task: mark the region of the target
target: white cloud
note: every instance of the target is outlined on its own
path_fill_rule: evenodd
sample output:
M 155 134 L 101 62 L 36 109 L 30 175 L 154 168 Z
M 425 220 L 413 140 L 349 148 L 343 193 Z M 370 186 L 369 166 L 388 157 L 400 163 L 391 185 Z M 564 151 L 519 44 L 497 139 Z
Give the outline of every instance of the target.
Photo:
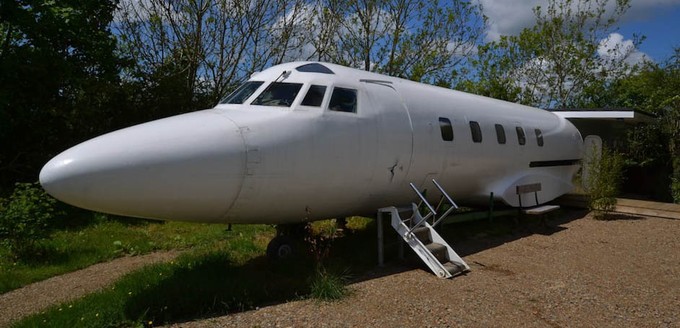
M 506 0 L 502 1 L 492 0 L 474 0 L 483 6 L 483 12 L 489 18 L 487 34 L 487 41 L 494 41 L 499 39 L 501 35 L 517 35 L 522 29 L 532 26 L 535 22 L 535 18 L 533 10 L 536 6 L 547 7 L 549 2 L 548 0 Z M 623 21 L 636 20 L 644 20 L 653 18 L 653 13 L 658 10 L 668 6 L 676 6 L 680 5 L 680 0 L 631 0 L 631 7 L 622 18 Z M 615 5 L 615 0 L 608 1 L 608 8 L 613 9 Z
M 488 17 L 487 41 L 495 41 L 499 39 L 501 35 L 517 35 L 521 30 L 534 24 L 535 18 L 532 9 L 539 5 L 545 6 L 546 0 L 508 0 L 504 1 L 486 0 L 477 0 L 482 6 L 484 15 Z
M 522 29 L 535 25 L 535 17 L 533 10 L 537 5 L 545 9 L 548 5 L 548 0 L 509 0 L 505 1 L 485 0 L 477 0 L 483 7 L 484 14 L 489 18 L 486 41 L 497 41 L 501 35 L 518 35 Z M 652 60 L 648 55 L 636 49 L 633 41 L 618 33 L 612 33 L 607 37 L 601 40 L 598 49 L 598 55 L 605 60 L 618 60 L 625 56 L 625 62 L 632 65 Z M 653 12 L 667 6 L 680 5 L 680 0 L 632 0 L 631 8 L 626 13 L 622 20 L 634 20 L 649 19 Z M 609 0 L 608 7 L 612 10 L 615 5 L 615 1 Z
M 446 50 L 450 52 L 457 56 L 465 56 L 469 54 L 475 55 L 478 51 L 477 45 L 472 42 L 463 43 L 456 41 L 448 41 L 446 46 Z
M 611 33 L 608 37 L 601 40 L 597 51 L 599 56 L 606 61 L 616 61 L 623 60 L 628 64 L 633 65 L 642 63 L 646 61 L 650 61 L 650 57 L 646 54 L 636 49 L 633 40 L 628 39 L 624 39 L 623 35 L 616 33 Z

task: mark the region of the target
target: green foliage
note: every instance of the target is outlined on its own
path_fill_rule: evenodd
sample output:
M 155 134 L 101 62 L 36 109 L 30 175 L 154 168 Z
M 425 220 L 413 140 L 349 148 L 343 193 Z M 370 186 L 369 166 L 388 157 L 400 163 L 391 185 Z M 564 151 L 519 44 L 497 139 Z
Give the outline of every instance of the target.
M 589 206 L 590 210 L 594 211 L 595 217 L 599 219 L 605 219 L 615 208 L 617 200 L 616 200 L 623 178 L 623 168 L 624 160 L 621 154 L 615 152 L 603 146 L 600 156 L 595 155 L 588 159 L 586 164 L 588 167 L 589 173 L 586 182 L 587 191 L 590 198 Z
M 122 105 L 117 93 L 121 61 L 115 51 L 116 41 L 108 28 L 118 1 L 70 1 L 18 0 L 14 1 L 3 1 L 0 7 L 0 111 L 0 192 L 10 190 L 15 181 L 29 181 L 35 179 L 41 166 L 53 155 L 76 142 L 108 130 Z
M 675 202 L 680 203 L 680 189 L 678 181 L 680 177 L 680 96 L 678 92 L 680 88 L 680 48 L 675 48 L 675 55 L 664 63 L 660 64 L 648 62 L 638 70 L 636 74 L 622 78 L 613 83 L 602 95 L 602 101 L 606 101 L 609 106 L 640 109 L 657 115 L 658 119 L 645 127 L 636 129 L 629 137 L 631 148 L 628 153 L 629 157 L 638 163 L 645 164 L 651 162 L 666 163 L 672 169 L 670 190 Z
M 347 275 L 339 275 L 329 272 L 324 266 L 318 266 L 315 274 L 310 283 L 310 295 L 317 300 L 326 301 L 333 301 L 341 299 L 348 294 L 348 290 L 346 286 L 347 281 L 349 280 Z
M 627 133 L 626 139 L 627 145 L 627 149 L 625 149 L 626 161 L 628 165 L 634 165 L 642 167 L 648 166 L 662 161 L 666 161 L 668 152 L 666 138 L 660 128 L 659 124 L 651 123 L 649 124 L 642 124 L 630 127 Z
M 16 258 L 24 258 L 40 255 L 39 245 L 45 238 L 49 236 L 51 220 L 55 217 L 55 207 L 56 200 L 46 194 L 38 184 L 21 183 L 17 183 L 13 193 L 7 200 L 0 199 L 0 241 L 9 251 Z
M 468 57 L 473 53 L 474 45 L 481 41 L 486 20 L 479 4 L 467 1 L 441 2 L 433 1 L 397 0 L 382 1 L 322 0 L 318 4 L 329 9 L 325 15 L 314 18 L 328 22 L 327 26 L 320 22 L 311 21 L 311 29 L 324 31 L 332 36 L 323 40 L 310 40 L 318 55 L 318 59 L 422 82 L 442 84 L 449 84 L 465 72 Z
M 320 264 L 328 257 L 333 243 L 337 236 L 335 220 L 325 220 L 311 223 L 306 226 L 305 243 L 309 251 L 309 253 L 316 262 Z
M 610 48 L 606 54 L 600 52 L 600 41 L 615 30 L 615 24 L 631 5 L 629 0 L 617 1 L 614 7 L 610 8 L 607 1 L 593 0 L 550 0 L 546 8 L 537 7 L 533 9 L 536 17 L 536 25 L 524 29 L 518 36 L 501 36 L 500 40 L 479 46 L 478 59 L 473 62 L 478 74 L 477 78 L 460 85 L 462 89 L 479 94 L 542 108 L 560 108 L 581 106 L 605 87 L 608 82 L 629 71 L 628 65 L 625 60 L 632 50 L 620 47 Z M 635 39 L 636 46 L 642 39 Z
M 671 194 L 675 203 L 680 203 L 680 176 L 673 176 L 671 179 Z

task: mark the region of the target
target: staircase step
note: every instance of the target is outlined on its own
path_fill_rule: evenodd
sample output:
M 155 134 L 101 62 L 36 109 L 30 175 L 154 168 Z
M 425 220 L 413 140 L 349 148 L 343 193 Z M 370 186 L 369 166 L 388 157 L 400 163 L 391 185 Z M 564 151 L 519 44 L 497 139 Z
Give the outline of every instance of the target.
M 466 268 L 463 266 L 459 264 L 452 262 L 448 262 L 443 264 L 444 267 L 450 274 L 455 275 L 462 272 L 466 271 Z
M 448 253 L 446 246 L 442 244 L 436 243 L 431 243 L 426 245 L 426 247 L 437 259 L 440 263 L 444 263 L 449 262 Z
M 426 245 L 431 243 L 432 242 L 429 230 L 427 227 L 420 227 L 413 230 L 413 234 L 424 244 Z

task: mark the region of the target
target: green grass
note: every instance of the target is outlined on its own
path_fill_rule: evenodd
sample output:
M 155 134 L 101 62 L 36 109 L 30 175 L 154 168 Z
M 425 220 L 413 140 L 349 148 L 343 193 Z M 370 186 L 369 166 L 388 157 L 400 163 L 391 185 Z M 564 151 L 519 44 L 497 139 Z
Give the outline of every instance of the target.
M 321 265 L 309 257 L 281 262 L 268 260 L 264 255 L 267 243 L 273 235 L 273 229 L 268 226 L 235 226 L 230 238 L 224 238 L 203 246 L 197 245 L 188 250 L 174 262 L 152 265 L 125 276 L 110 288 L 69 303 L 58 305 L 14 324 L 18 327 L 71 327 L 134 326 L 163 324 L 246 310 L 261 306 L 309 297 L 327 300 L 340 298 L 347 294 L 346 285 L 351 266 L 360 271 L 375 266 L 374 253 L 364 251 L 366 247 L 375 247 L 374 240 L 375 229 L 368 219 L 352 218 L 347 226 L 355 231 L 342 238 L 335 239 L 333 250 L 324 263 L 323 272 L 315 269 Z M 329 232 L 328 221 L 314 224 L 314 231 Z M 347 257 L 346 254 L 361 254 L 356 257 Z M 362 253 L 370 253 L 370 258 Z
M 15 324 L 18 327 L 94 327 L 147 325 L 151 321 L 154 325 L 207 316 L 246 310 L 261 305 L 297 299 L 309 293 L 308 282 L 314 273 L 314 264 L 306 258 L 290 262 L 280 263 L 268 261 L 263 255 L 271 228 L 264 226 L 242 226 L 243 230 L 236 233 L 234 237 L 209 247 L 192 249 L 173 262 L 149 266 L 125 276 L 112 287 L 73 302 L 52 307 L 43 313 L 25 319 Z
M 343 237 L 334 239 L 327 257 L 318 263 L 308 257 L 284 262 L 270 261 L 264 255 L 267 243 L 275 232 L 268 226 L 234 226 L 233 232 L 224 232 L 224 226 L 197 225 L 189 224 L 143 225 L 125 228 L 132 230 L 140 229 L 154 236 L 155 247 L 191 247 L 174 262 L 152 265 L 126 275 L 111 287 L 75 301 L 59 305 L 15 323 L 15 327 L 110 327 L 159 325 L 231 313 L 303 298 L 313 298 L 321 300 L 333 300 L 344 297 L 349 291 L 346 286 L 350 276 L 361 277 L 364 272 L 375 267 L 376 259 L 375 221 L 363 218 L 351 218 L 348 223 L 349 232 Z M 514 231 L 512 222 L 497 222 L 490 224 L 486 220 L 446 226 L 448 238 L 466 238 L 480 233 L 504 235 Z M 313 229 L 316 233 L 329 233 L 332 222 L 314 222 Z M 396 257 L 397 239 L 387 238 L 386 254 Z
M 225 232 L 226 226 L 218 224 L 201 224 L 174 222 L 163 223 L 130 219 L 111 220 L 99 219 L 93 224 L 77 227 L 70 227 L 54 232 L 49 239 L 42 243 L 43 252 L 31 258 L 15 261 L 6 250 L 0 249 L 0 294 L 37 281 L 126 255 L 136 255 L 158 250 L 182 249 L 207 247 L 224 239 L 243 232 L 241 226 L 236 226 L 233 232 Z M 266 227 L 269 234 L 273 236 L 274 230 Z
M 319 266 L 316 273 L 313 277 L 310 284 L 310 296 L 318 300 L 325 301 L 335 301 L 344 298 L 349 293 L 346 284 L 349 279 L 348 275 L 337 274 L 326 270 L 323 266 Z

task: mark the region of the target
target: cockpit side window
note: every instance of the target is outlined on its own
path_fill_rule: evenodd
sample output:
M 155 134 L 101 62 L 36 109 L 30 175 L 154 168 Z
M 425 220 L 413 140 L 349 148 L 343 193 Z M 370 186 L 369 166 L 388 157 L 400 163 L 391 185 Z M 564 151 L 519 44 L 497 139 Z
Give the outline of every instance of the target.
M 329 109 L 332 111 L 348 112 L 355 113 L 357 112 L 357 90 L 346 88 L 336 87 L 333 89 L 333 93 L 330 100 Z
M 290 107 L 295 99 L 303 84 L 298 83 L 272 82 L 252 103 L 252 105 L 275 106 L 286 107 Z
M 264 83 L 261 81 L 248 81 L 240 86 L 233 92 L 222 100 L 219 104 L 242 104 Z
M 326 89 L 326 86 L 315 85 L 311 85 L 301 104 L 301 105 L 306 106 L 311 106 L 320 107 L 323 101 Z

